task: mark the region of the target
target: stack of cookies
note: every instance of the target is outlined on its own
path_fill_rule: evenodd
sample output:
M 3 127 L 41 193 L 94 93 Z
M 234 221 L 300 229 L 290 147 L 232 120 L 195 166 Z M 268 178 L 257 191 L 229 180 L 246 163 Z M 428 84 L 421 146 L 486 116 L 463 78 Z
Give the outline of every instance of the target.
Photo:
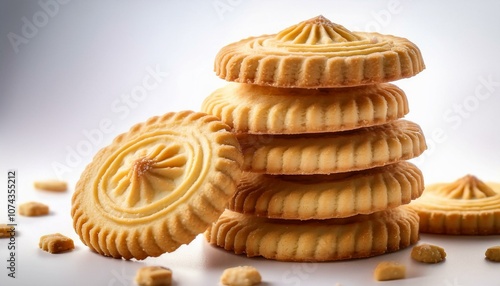
M 243 166 L 244 174 L 227 208 L 220 217 L 205 233 L 208 242 L 239 254 L 244 253 L 249 257 L 258 256 L 283 261 L 328 261 L 368 257 L 398 250 L 418 242 L 418 214 L 404 206 L 421 195 L 424 188 L 422 175 L 419 169 L 406 160 L 419 156 L 426 148 L 425 140 L 419 125 L 403 119 L 409 110 L 406 95 L 400 88 L 387 82 L 414 76 L 425 68 L 419 49 L 411 42 L 403 38 L 375 33 L 352 32 L 320 16 L 290 27 L 276 34 L 250 38 L 225 46 L 216 57 L 215 70 L 220 77 L 231 82 L 207 97 L 202 106 L 202 111 L 216 116 L 233 129 L 242 148 L 244 160 Z

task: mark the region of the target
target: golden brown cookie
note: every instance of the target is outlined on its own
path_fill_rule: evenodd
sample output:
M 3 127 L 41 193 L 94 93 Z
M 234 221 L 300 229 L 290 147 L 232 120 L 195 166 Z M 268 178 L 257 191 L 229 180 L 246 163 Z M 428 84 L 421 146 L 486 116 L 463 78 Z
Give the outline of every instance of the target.
M 389 210 L 375 213 L 368 215 L 360 215 L 347 218 L 323 220 L 310 220 L 304 221 L 271 219 L 238 213 L 226 210 L 217 221 L 204 233 L 208 242 L 238 254 L 245 253 L 248 257 L 263 256 L 264 258 L 282 261 L 330 261 L 369 257 L 395 251 L 408 246 L 417 242 L 419 238 L 418 229 L 418 215 L 413 211 L 402 206 Z
M 210 225 L 221 214 L 234 192 L 241 173 L 240 167 L 242 160 L 239 144 L 227 125 L 221 122 L 214 116 L 192 111 L 184 111 L 152 118 L 134 126 L 127 132 L 116 137 L 112 144 L 100 150 L 81 175 L 72 200 L 72 214 L 74 227 L 84 244 L 102 255 L 128 259 L 143 259 L 149 256 L 158 256 L 165 252 L 173 251 L 183 244 L 187 244 Z
M 424 136 L 419 126 L 412 122 L 404 120 L 396 120 L 396 121 L 382 125 L 341 132 L 331 133 L 288 135 L 261 135 L 239 134 L 238 139 L 242 146 L 244 157 L 243 170 L 248 171 L 271 174 L 324 174 L 353 171 L 382 166 L 392 163 L 413 158 L 421 154 L 426 148 Z
M 228 45 L 222 48 L 216 56 L 215 65 L 216 74 L 223 79 L 236 82 L 279 87 L 317 88 L 354 86 L 392 81 L 413 76 L 422 71 L 425 67 L 420 51 L 416 45 L 404 38 L 376 33 L 352 32 L 340 25 L 331 22 L 321 15 L 285 29 L 276 34 L 257 37 L 251 37 Z
M 379 84 L 347 88 L 325 89 L 274 88 L 255 85 L 231 83 L 217 90 L 206 98 L 202 106 L 202 111 L 215 115 L 232 128 L 234 132 L 241 132 L 257 134 L 288 134 L 330 132 L 341 131 L 382 124 L 401 118 L 409 111 L 408 104 L 405 93 L 395 85 L 389 84 Z
M 361 214 L 367 214 L 399 206 L 419 197 L 424 189 L 423 177 L 421 171 L 411 163 L 401 162 L 382 167 L 354 172 L 328 175 L 281 175 L 277 176 L 253 173 L 244 173 L 236 192 L 230 201 L 228 208 L 233 211 L 272 218 L 305 220 L 310 219 L 321 219 L 346 217 Z
M 417 211 L 420 217 L 420 231 L 427 233 L 464 235 L 481 235 L 500 234 L 500 183 L 490 183 L 486 184 L 474 176 L 468 175 L 452 183 L 439 183 L 426 186 L 424 193 L 420 198 L 412 202 L 409 206 Z

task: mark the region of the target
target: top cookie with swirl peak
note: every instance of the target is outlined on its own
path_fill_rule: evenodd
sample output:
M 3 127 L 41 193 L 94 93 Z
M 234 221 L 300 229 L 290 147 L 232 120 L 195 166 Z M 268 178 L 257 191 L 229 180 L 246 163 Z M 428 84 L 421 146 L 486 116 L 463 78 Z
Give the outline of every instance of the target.
M 340 25 L 333 23 L 321 15 L 287 28 L 275 34 L 248 38 L 228 45 L 222 48 L 216 56 L 215 65 L 216 74 L 223 79 L 236 82 L 278 87 L 317 88 L 325 88 L 344 87 L 393 81 L 414 76 L 425 68 L 421 53 L 417 46 L 405 38 L 371 32 L 353 32 Z

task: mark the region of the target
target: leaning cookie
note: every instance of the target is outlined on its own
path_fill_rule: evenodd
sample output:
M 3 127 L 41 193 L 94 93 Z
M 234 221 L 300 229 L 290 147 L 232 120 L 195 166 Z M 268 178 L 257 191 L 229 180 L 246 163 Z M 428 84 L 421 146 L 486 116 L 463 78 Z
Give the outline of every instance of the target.
M 312 134 L 288 135 L 261 135 L 239 134 L 238 139 L 242 146 L 244 157 L 243 170 L 252 172 L 272 174 L 325 174 L 354 171 L 378 167 L 419 156 L 426 148 L 425 138 L 419 126 L 411 121 L 403 120 L 398 120 L 387 124 L 341 132 Z
M 474 176 L 468 175 L 452 183 L 438 183 L 427 186 L 422 196 L 418 199 L 412 202 L 409 206 L 418 212 L 420 219 L 420 231 L 426 233 L 446 234 L 457 235 L 485 235 L 500 234 L 500 183 L 490 183 L 486 184 Z
M 215 65 L 216 74 L 224 80 L 244 83 L 280 87 L 321 88 L 354 86 L 392 81 L 413 76 L 422 71 L 425 67 L 420 51 L 416 45 L 404 38 L 376 33 L 352 32 L 340 25 L 333 23 L 321 15 L 285 29 L 277 34 L 248 38 L 228 45 L 222 48 L 216 56 Z
M 268 259 L 283 261 L 300 261 L 309 262 L 330 261 L 369 257 L 399 250 L 417 242 L 419 238 L 418 229 L 418 215 L 413 211 L 403 206 L 396 208 L 367 215 L 362 215 L 341 219 L 296 221 L 271 219 L 242 214 L 226 210 L 217 221 L 204 233 L 208 242 L 238 254 L 245 254 L 249 257 L 261 256 Z
M 120 135 L 108 146 L 100 150 L 82 174 L 73 196 L 71 212 L 74 228 L 85 245 L 102 255 L 128 259 L 143 259 L 149 256 L 158 256 L 163 253 L 173 251 L 183 244 L 187 244 L 210 225 L 223 211 L 229 198 L 233 195 L 241 173 L 240 167 L 242 160 L 239 144 L 227 125 L 219 121 L 216 117 L 203 113 L 184 111 L 151 118 L 145 122 L 134 126 L 126 133 Z
M 281 219 L 296 219 L 300 220 L 338 218 L 347 217 L 359 214 L 367 214 L 392 208 L 405 204 L 420 196 L 424 188 L 423 176 L 420 170 L 413 164 L 406 162 L 401 162 L 382 167 L 354 172 L 326 175 L 285 175 L 277 176 L 253 173 L 244 173 L 237 190 L 229 203 L 228 209 L 242 213 Z
M 234 132 L 240 133 L 242 132 L 256 134 L 286 134 L 332 132 L 341 131 L 382 124 L 401 118 L 410 111 L 405 93 L 395 85 L 389 84 L 379 84 L 347 88 L 325 89 L 274 88 L 248 84 L 239 84 L 231 83 L 217 90 L 204 100 L 202 107 L 202 111 L 216 116 L 233 128 Z

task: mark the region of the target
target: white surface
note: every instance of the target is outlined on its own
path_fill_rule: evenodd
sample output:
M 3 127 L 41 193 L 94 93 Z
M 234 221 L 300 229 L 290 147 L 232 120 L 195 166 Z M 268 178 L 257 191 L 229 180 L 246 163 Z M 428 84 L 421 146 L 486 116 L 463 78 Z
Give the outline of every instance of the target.
M 407 118 L 421 124 L 431 148 L 416 162 L 422 170 L 427 182 L 450 181 L 471 172 L 483 179 L 500 181 L 500 134 L 498 129 L 500 98 L 500 72 L 498 68 L 500 44 L 498 35 L 500 2 L 494 1 L 363 1 L 254 1 L 232 0 L 178 1 L 76 1 L 50 6 L 48 15 L 37 1 L 1 1 L 0 8 L 0 183 L 5 190 L 7 169 L 18 170 L 18 203 L 33 200 L 47 202 L 53 210 L 50 216 L 42 218 L 18 217 L 17 258 L 16 280 L 7 277 L 7 240 L 0 240 L 0 285 L 131 285 L 135 270 L 143 264 L 160 264 L 173 268 L 176 285 L 216 285 L 223 268 L 244 264 L 259 267 L 266 285 L 376 285 L 372 277 L 373 268 L 380 260 L 394 260 L 406 263 L 409 279 L 382 283 L 389 285 L 499 285 L 499 265 L 483 260 L 486 247 L 500 244 L 500 237 L 450 237 L 422 235 L 422 241 L 442 245 L 448 253 L 447 261 L 438 265 L 420 265 L 409 260 L 409 249 L 371 259 L 319 264 L 284 263 L 236 256 L 207 245 L 201 237 L 173 253 L 140 262 L 109 259 L 90 252 L 79 240 L 72 228 L 69 210 L 73 187 L 83 169 L 95 152 L 132 125 L 151 116 L 182 109 L 198 109 L 204 97 L 225 83 L 212 72 L 214 56 L 223 45 L 249 36 L 275 32 L 298 22 L 320 14 L 353 30 L 373 30 L 405 37 L 419 45 L 428 69 L 415 77 L 394 82 L 408 94 L 411 111 Z M 38 249 L 38 239 L 42 234 L 60 232 L 74 238 L 77 247 L 73 252 L 52 256 Z M 57 177 L 67 180 L 72 187 L 67 194 L 48 194 L 32 189 L 32 180 Z M 0 196 L 0 222 L 6 222 L 7 216 L 5 191 Z M 27 39 L 15 49 L 9 39 L 9 32 Z M 25 18 L 32 23 L 34 15 L 39 26 L 36 30 L 23 29 Z M 149 87 L 139 100 L 130 100 L 130 94 L 142 88 Z M 484 80 L 494 83 L 485 87 Z M 43 0 L 39 3 L 56 3 Z

